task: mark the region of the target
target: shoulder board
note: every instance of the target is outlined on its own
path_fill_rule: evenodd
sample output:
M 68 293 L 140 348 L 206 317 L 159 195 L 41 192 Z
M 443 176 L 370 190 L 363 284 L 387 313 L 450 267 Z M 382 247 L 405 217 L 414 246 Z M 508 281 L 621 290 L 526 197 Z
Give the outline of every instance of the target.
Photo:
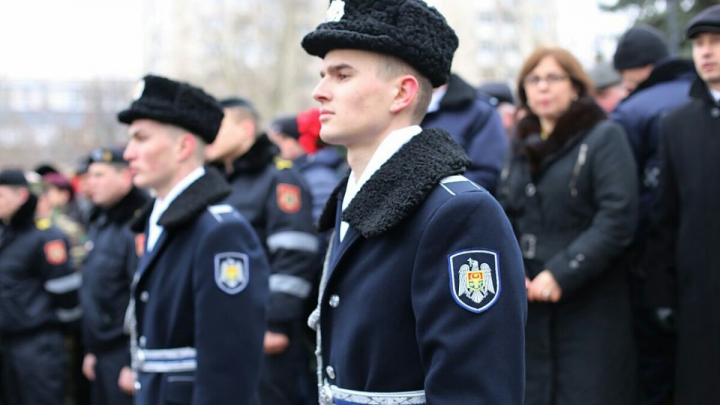
M 476 184 L 464 176 L 460 175 L 455 175 L 444 178 L 440 182 L 440 187 L 453 196 L 466 192 L 471 191 L 484 190 L 482 187 Z
M 36 219 L 36 225 L 37 229 L 41 230 L 45 230 L 49 229 L 52 225 L 52 221 L 48 218 L 38 218 L 40 219 Z
M 237 218 L 238 214 L 236 210 L 231 206 L 227 204 L 220 204 L 216 205 L 208 206 L 207 210 L 217 221 L 221 223 L 230 218 Z
M 293 162 L 289 160 L 280 157 L 276 157 L 274 160 L 276 168 L 279 170 L 283 170 L 290 169 L 293 167 Z

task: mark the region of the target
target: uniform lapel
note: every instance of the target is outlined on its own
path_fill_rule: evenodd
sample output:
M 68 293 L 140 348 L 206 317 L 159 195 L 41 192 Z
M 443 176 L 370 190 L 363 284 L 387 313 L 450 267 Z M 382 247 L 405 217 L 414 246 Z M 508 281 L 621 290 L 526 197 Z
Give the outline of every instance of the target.
M 358 239 L 360 235 L 353 227 L 349 227 L 341 243 L 340 238 L 340 233 L 342 217 L 342 208 L 341 204 L 338 204 L 336 218 L 335 236 L 332 242 L 333 246 L 329 263 L 329 270 L 327 274 L 328 281 L 337 265 L 348 250 Z
M 148 270 L 159 255 L 167 243 L 168 235 L 168 231 L 164 229 L 151 252 L 145 252 L 139 261 L 138 268 L 135 274 L 133 282 L 133 287 L 137 285 L 141 279 Z M 147 242 L 145 242 L 145 248 L 147 248 Z

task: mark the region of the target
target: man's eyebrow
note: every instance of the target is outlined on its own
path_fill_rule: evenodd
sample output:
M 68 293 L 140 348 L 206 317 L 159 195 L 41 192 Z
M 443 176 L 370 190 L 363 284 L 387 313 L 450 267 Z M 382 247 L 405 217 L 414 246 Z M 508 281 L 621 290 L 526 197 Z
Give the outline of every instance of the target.
M 333 73 L 343 69 L 352 69 L 354 70 L 353 66 L 350 65 L 346 63 L 340 63 L 336 65 L 332 65 L 328 67 L 327 67 L 326 71 L 329 73 Z

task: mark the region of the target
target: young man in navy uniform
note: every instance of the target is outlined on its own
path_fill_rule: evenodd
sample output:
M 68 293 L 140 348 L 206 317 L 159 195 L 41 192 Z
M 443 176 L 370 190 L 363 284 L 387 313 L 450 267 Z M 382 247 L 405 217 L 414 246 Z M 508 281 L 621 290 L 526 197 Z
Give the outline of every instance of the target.
M 129 308 L 133 365 L 137 375 L 135 386 L 136 405 L 153 405 L 169 403 L 202 405 L 229 404 L 255 404 L 265 327 L 265 309 L 268 293 L 268 267 L 260 243 L 248 222 L 233 208 L 221 202 L 230 191 L 223 177 L 213 169 L 203 167 L 204 147 L 215 140 L 223 115 L 221 104 L 200 89 L 190 85 L 155 76 L 147 76 L 137 85 L 134 103 L 118 115 L 120 121 L 129 125 L 129 142 L 124 153 L 137 187 L 154 189 L 157 197 L 132 226 L 137 231 L 143 231 L 146 238 L 138 247 L 142 254 L 133 282 Z
M 130 222 L 138 215 L 148 199 L 147 194 L 133 186 L 131 173 L 122 157 L 123 148 L 101 148 L 93 151 L 89 157 L 88 179 L 87 183 L 94 207 L 90 215 L 87 246 L 88 252 L 82 267 L 83 283 L 81 290 L 81 301 L 83 309 L 83 338 L 86 351 L 83 362 L 83 373 L 92 383 L 92 403 L 107 405 L 131 405 L 133 400 L 132 396 L 122 392 L 118 384 L 122 369 L 130 366 L 129 338 L 123 327 L 125 313 L 130 299 L 130 285 L 138 263 L 135 235 L 130 228 Z
M 279 149 L 259 130 L 258 113 L 248 101 L 240 98 L 222 100 L 225 115 L 216 140 L 206 148 L 205 157 L 223 170 L 232 190 L 226 202 L 240 212 L 250 223 L 260 239 L 270 266 L 269 286 L 270 296 L 267 307 L 267 330 L 265 334 L 263 370 L 260 385 L 260 400 L 262 405 L 295 405 L 298 400 L 297 377 L 302 367 L 301 344 L 299 332 L 304 323 L 304 313 L 312 288 L 312 282 L 317 280 L 321 265 L 317 252 L 319 243 L 313 227 L 311 195 L 299 172 L 292 170 L 292 162 L 278 157 Z
M 75 271 L 69 257 L 67 237 L 50 223 L 48 219 L 35 220 L 35 212 L 38 199 L 29 189 L 28 183 L 22 171 L 8 169 L 0 172 L 0 338 L 2 345 L 2 403 L 8 405 L 55 405 L 63 403 L 65 394 L 65 378 L 67 355 L 60 323 L 77 321 L 80 315 L 80 309 L 77 303 L 77 291 L 81 283 L 80 275 Z
M 318 370 L 321 404 L 347 404 L 388 403 L 447 405 L 479 403 L 488 404 L 522 404 L 524 395 L 524 328 L 526 316 L 526 298 L 522 258 L 510 225 L 498 202 L 484 189 L 461 175 L 470 163 L 463 150 L 445 131 L 419 128 L 434 88 L 447 82 L 458 39 L 441 14 L 421 0 L 332 0 L 326 21 L 305 37 L 301 44 L 308 53 L 322 58 L 321 79 L 312 96 L 320 103 L 321 139 L 327 143 L 347 146 L 351 174 L 337 187 L 320 219 L 320 231 L 335 227 L 321 286 L 318 307 L 309 320 L 318 331 Z

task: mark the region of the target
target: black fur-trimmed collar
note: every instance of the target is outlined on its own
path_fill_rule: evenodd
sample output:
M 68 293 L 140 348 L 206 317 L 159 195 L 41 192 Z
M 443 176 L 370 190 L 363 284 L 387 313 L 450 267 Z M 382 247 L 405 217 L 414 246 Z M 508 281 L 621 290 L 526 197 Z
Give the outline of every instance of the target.
M 210 205 L 217 203 L 223 200 L 231 191 L 230 187 L 217 170 L 211 167 L 206 167 L 206 173 L 193 183 L 176 198 L 158 220 L 158 225 L 170 230 L 180 227 L 197 216 Z M 154 200 L 150 200 L 145 206 L 141 215 L 134 220 L 131 226 L 134 232 L 143 232 L 154 205 Z
M 99 207 L 95 207 L 89 219 L 92 221 L 99 217 L 105 212 L 108 221 L 119 223 L 124 223 L 133 217 L 137 211 L 143 208 L 149 199 L 147 193 L 133 186 L 130 191 L 119 201 L 114 206 L 109 209 L 105 210 Z
M 529 114 L 517 124 L 515 150 L 525 155 L 529 163 L 532 172 L 537 172 L 541 165 L 563 150 L 582 134 L 607 117 L 603 111 L 591 97 L 581 97 L 580 99 L 572 103 L 566 112 L 558 120 L 552 132 L 544 142 L 540 135 L 541 130 L 539 120 L 537 116 Z
M 365 237 L 370 238 L 383 234 L 397 225 L 412 214 L 432 190 L 443 178 L 465 172 L 466 168 L 470 165 L 470 161 L 462 148 L 444 131 L 437 129 L 424 130 L 408 142 L 379 169 L 364 185 L 343 213 L 343 220 Z M 334 228 L 337 205 L 342 200 L 348 179 L 346 176 L 331 195 L 319 220 L 318 228 L 321 232 Z
M 242 174 L 259 172 L 265 169 L 279 153 L 279 149 L 269 139 L 264 133 L 258 137 L 256 141 L 248 151 L 242 156 L 233 162 L 233 173 L 229 174 L 228 178 L 231 179 L 236 175 Z
M 477 96 L 477 91 L 460 77 L 455 74 L 451 74 L 445 95 L 441 100 L 439 105 L 441 110 L 460 110 L 465 108 L 475 100 Z
M 13 216 L 10 221 L 9 227 L 15 229 L 21 229 L 29 227 L 34 226 L 35 220 L 35 215 L 38 199 L 34 194 L 30 194 L 27 201 L 23 204 Z

